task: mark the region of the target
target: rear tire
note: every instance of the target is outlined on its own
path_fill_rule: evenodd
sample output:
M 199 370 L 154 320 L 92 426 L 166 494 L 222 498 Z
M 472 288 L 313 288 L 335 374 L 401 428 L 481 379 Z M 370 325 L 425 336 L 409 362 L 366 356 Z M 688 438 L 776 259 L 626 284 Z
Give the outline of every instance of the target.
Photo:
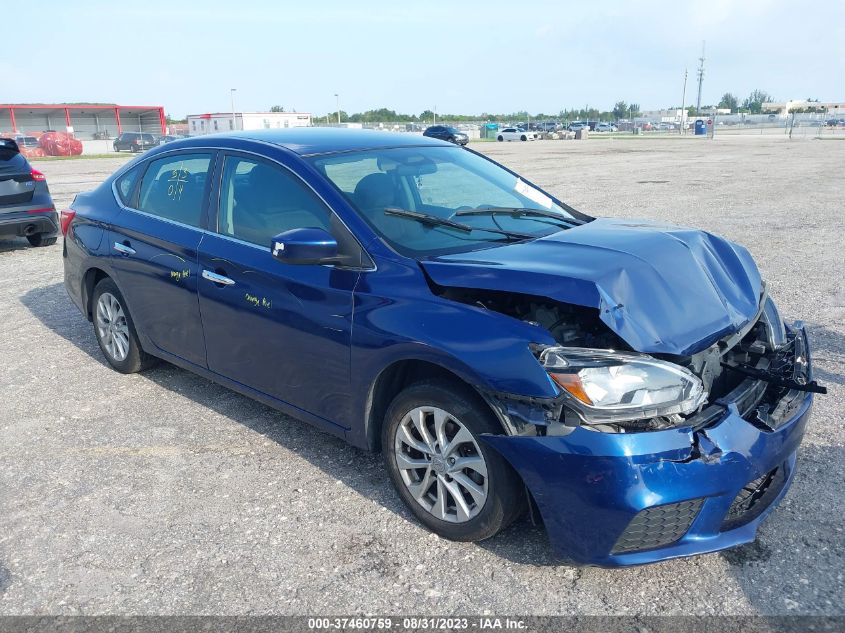
M 523 134 L 520 138 L 521 141 L 527 141 L 527 137 L 524 135 Z
M 441 380 L 415 383 L 398 394 L 388 409 L 382 429 L 382 450 L 389 475 L 400 496 L 419 521 L 441 537 L 457 541 L 479 541 L 492 537 L 515 520 L 525 509 L 525 496 L 521 480 L 504 458 L 479 440 L 480 435 L 486 433 L 502 434 L 502 430 L 491 410 L 472 392 Z
M 35 233 L 26 237 L 31 246 L 36 247 L 46 247 L 54 245 L 57 243 L 57 236 L 51 237 L 45 237 L 43 233 Z
M 158 359 L 144 352 L 140 345 L 134 325 L 123 297 L 115 283 L 109 278 L 104 278 L 94 288 L 92 299 L 94 332 L 101 350 L 107 361 L 116 371 L 126 374 L 135 373 L 151 367 L 157 363 Z
M 497 137 L 497 141 L 501 142 L 505 140 L 504 139 L 502 135 L 500 135 Z

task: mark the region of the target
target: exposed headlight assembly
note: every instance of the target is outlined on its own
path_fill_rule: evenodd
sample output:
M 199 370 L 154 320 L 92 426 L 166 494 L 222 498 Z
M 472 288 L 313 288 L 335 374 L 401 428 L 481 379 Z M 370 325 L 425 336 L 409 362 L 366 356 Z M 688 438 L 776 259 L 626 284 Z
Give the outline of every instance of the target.
M 701 380 L 686 368 L 645 355 L 590 349 L 553 346 L 540 351 L 539 360 L 552 379 L 570 397 L 568 402 L 588 424 L 618 423 L 694 412 L 706 401 L 708 394 Z

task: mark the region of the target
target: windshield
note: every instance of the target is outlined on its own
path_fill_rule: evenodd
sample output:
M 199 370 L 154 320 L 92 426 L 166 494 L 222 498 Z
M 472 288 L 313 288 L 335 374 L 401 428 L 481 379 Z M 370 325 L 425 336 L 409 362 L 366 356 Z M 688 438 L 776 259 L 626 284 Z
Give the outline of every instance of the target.
M 564 229 L 571 225 L 574 218 L 546 194 L 489 161 L 469 151 L 455 147 L 409 147 L 405 148 L 381 149 L 311 157 L 310 161 L 349 201 L 370 226 L 396 250 L 409 257 L 420 258 L 492 247 L 513 240 L 516 234 L 521 240 L 544 236 Z M 470 232 L 433 221 L 422 221 L 420 214 L 472 227 Z M 536 217 L 528 213 L 505 213 L 506 209 L 533 210 L 547 212 Z M 410 214 L 397 214 L 396 209 L 414 212 Z

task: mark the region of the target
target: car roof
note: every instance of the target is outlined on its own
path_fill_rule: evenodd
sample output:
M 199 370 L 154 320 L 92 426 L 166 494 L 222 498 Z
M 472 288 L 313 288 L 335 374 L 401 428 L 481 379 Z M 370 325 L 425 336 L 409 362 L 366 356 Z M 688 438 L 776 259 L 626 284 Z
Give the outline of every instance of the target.
M 437 146 L 454 147 L 450 143 L 416 134 L 371 130 L 310 127 L 273 130 L 239 131 L 220 134 L 197 136 L 172 143 L 186 146 L 195 145 L 191 141 L 199 141 L 207 143 L 212 139 L 242 139 L 278 145 L 303 156 L 317 154 L 370 149 L 421 146 Z

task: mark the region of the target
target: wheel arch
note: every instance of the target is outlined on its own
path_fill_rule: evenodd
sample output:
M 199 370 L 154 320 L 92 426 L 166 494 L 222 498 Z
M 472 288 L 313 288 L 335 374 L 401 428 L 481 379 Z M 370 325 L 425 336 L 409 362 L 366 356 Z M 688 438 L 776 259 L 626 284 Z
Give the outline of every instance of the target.
M 92 266 L 85 273 L 82 280 L 81 289 L 81 296 L 83 305 L 85 310 L 85 314 L 89 321 L 93 321 L 93 310 L 92 301 L 94 288 L 103 278 L 110 278 L 117 283 L 111 275 L 103 269 L 96 266 Z
M 482 407 L 490 411 L 496 419 L 503 433 L 507 432 L 499 413 L 487 401 L 473 384 L 457 373 L 433 362 L 416 358 L 407 358 L 395 361 L 381 371 L 371 385 L 368 394 L 364 420 L 367 446 L 371 450 L 377 452 L 381 451 L 381 430 L 389 405 L 400 392 L 410 385 L 427 380 L 442 380 L 456 386 L 475 400 Z

